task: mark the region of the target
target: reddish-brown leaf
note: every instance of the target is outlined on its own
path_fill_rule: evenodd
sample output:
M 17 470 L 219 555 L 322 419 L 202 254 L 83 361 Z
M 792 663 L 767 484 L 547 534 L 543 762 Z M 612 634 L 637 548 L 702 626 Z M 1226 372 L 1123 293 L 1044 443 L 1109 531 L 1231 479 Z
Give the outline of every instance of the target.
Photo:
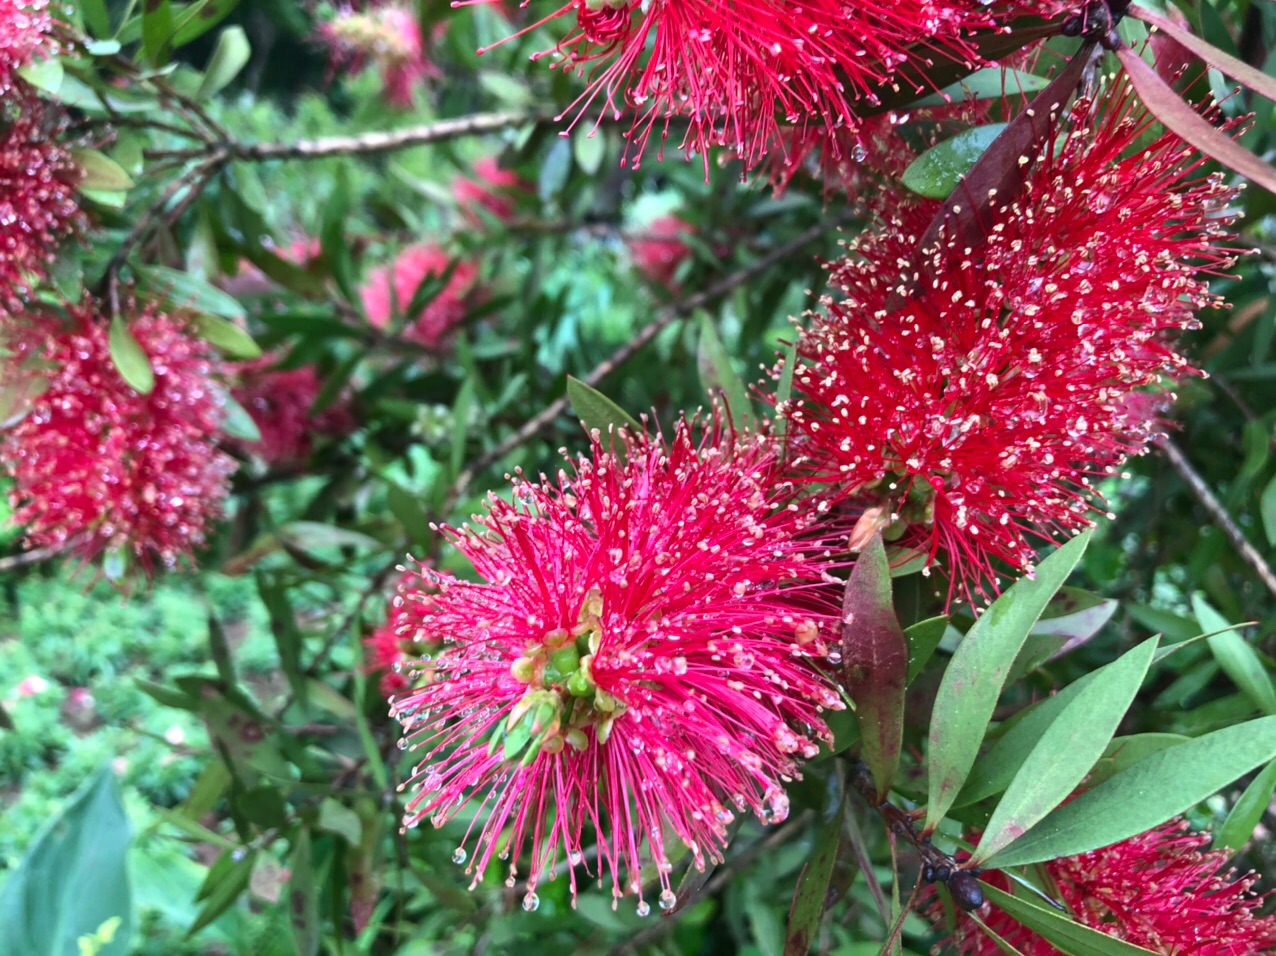
M 1123 47 L 1116 51 L 1133 87 L 1149 110 L 1169 129 L 1199 150 L 1250 181 L 1276 194 L 1276 169 L 1260 159 L 1230 136 L 1211 125 L 1149 66 L 1136 51 Z
M 1171 20 L 1143 7 L 1131 5 L 1129 14 L 1164 33 L 1209 64 L 1246 87 L 1272 100 L 1276 100 L 1276 78 L 1271 76 L 1214 46 Z
M 844 591 L 842 645 L 844 686 L 855 705 L 861 731 L 863 759 L 872 772 L 878 798 L 885 800 L 897 768 L 902 745 L 904 702 L 908 669 L 908 645 L 892 604 L 890 568 L 881 535 L 877 533 L 865 546 L 856 560 Z

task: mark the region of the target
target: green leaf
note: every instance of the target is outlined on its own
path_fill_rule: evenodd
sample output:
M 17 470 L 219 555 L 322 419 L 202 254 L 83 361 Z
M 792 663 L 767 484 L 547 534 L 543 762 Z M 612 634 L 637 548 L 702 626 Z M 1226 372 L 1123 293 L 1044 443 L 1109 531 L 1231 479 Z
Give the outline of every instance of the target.
M 904 702 L 908 669 L 908 644 L 898 622 L 893 604 L 890 572 L 881 535 L 876 533 L 859 553 L 845 587 L 842 611 L 843 626 L 841 637 L 843 686 L 854 703 L 862 734 L 861 745 L 864 759 L 873 775 L 875 789 L 880 799 L 885 799 L 890 790 L 897 768 L 902 747 Z
M 841 843 L 842 817 L 842 801 L 834 801 L 835 812 L 826 814 L 816 838 L 814 850 L 799 875 L 790 910 L 783 956 L 806 956 L 817 934 L 826 910 L 826 897 Z
M 909 108 L 918 108 L 964 102 L 968 100 L 980 100 L 1001 99 L 1004 94 L 1031 93 L 1044 89 L 1049 84 L 1049 80 L 1020 70 L 997 67 L 988 67 L 977 71 L 960 80 L 909 104 Z
M 204 904 L 186 934 L 189 939 L 224 913 L 231 907 L 248 886 L 254 866 L 257 850 L 227 850 L 211 865 L 195 899 Z
M 948 617 L 938 616 L 915 623 L 904 631 L 909 647 L 909 666 L 907 679 L 909 684 L 913 682 L 933 656 L 947 630 L 948 624 Z
M 136 272 L 142 287 L 152 292 L 178 308 L 201 314 L 217 316 L 234 321 L 245 321 L 247 316 L 246 310 L 235 298 L 193 274 L 166 267 L 153 265 L 136 267 Z
M 1276 715 L 1276 690 L 1256 650 L 1235 630 L 1225 630 L 1233 626 L 1198 594 L 1192 597 L 1193 611 L 1204 633 L 1219 632 L 1208 638 L 1207 642 L 1218 664 L 1238 688 L 1252 700 L 1257 708 L 1270 715 Z
M 110 17 L 105 0 L 80 0 L 78 5 L 83 15 L 84 20 L 90 31 L 96 37 L 104 37 L 112 32 Z
M 929 797 L 925 829 L 932 830 L 946 814 L 967 780 L 1008 674 L 1027 637 L 1047 605 L 1083 555 L 1090 538 L 1089 531 L 1070 540 L 1041 562 L 1033 579 L 1021 579 L 998 598 L 977 620 L 954 653 L 937 692 L 929 733 Z
M 550 148 L 540 167 L 538 181 L 538 195 L 542 202 L 548 203 L 561 193 L 569 178 L 573 160 L 571 141 L 560 137 Z
M 262 436 L 258 427 L 251 414 L 226 390 L 222 395 L 223 407 L 226 415 L 221 428 L 225 434 L 245 442 L 254 443 L 260 441 Z
M 251 56 L 251 45 L 243 28 L 238 25 L 233 25 L 222 31 L 217 39 L 217 44 L 210 59 L 200 86 L 196 94 L 196 99 L 205 99 L 214 95 L 230 84 L 248 62 Z
M 121 802 L 118 785 L 108 765 L 94 772 L 34 837 L 17 868 L 9 874 L 0 893 L 0 952 L 25 956 L 64 956 L 78 952 L 77 939 L 92 934 L 113 917 L 122 921 L 112 941 L 98 950 L 99 956 L 122 956 L 131 951 L 132 909 L 126 861 L 132 831 Z
M 1260 514 L 1265 534 L 1270 545 L 1276 546 L 1276 477 L 1273 477 L 1265 486 L 1260 497 Z
M 605 135 L 601 134 L 596 126 L 583 121 L 577 127 L 572 137 L 572 143 L 576 164 L 584 173 L 591 176 L 597 173 L 605 156 L 607 144 Z
M 279 656 L 280 666 L 298 700 L 304 704 L 309 698 L 308 683 L 305 679 L 302 664 L 302 649 L 304 638 L 299 626 L 285 586 L 276 577 L 258 572 L 256 584 L 259 596 L 267 612 L 270 628 Z
M 174 25 L 170 0 L 142 0 L 142 34 L 143 48 L 147 58 L 152 66 L 159 67 L 165 65 L 171 54 Z
M 287 892 L 290 924 L 297 956 L 317 956 L 320 950 L 321 934 L 321 918 L 319 900 L 320 882 L 315 871 L 310 831 L 303 827 L 296 837 L 290 863 L 291 875 Z
M 188 6 L 185 11 L 177 16 L 173 42 L 174 48 L 178 48 L 193 41 L 215 26 L 238 6 L 238 0 L 198 0 Z
M 291 546 L 309 551 L 327 548 L 348 547 L 365 547 L 379 550 L 385 548 L 381 542 L 363 533 L 319 522 L 299 520 L 286 523 L 279 528 L 279 536 Z
M 1160 639 L 1153 637 L 1099 670 L 1047 728 L 1020 767 L 990 819 L 973 857 L 978 864 L 1016 841 L 1071 795 L 1101 757 L 1143 682 Z
M 1255 831 L 1276 792 L 1276 760 L 1266 766 L 1250 783 L 1234 805 L 1223 823 L 1215 833 L 1214 847 L 1240 851 L 1254 836 Z
M 58 94 L 65 76 L 65 71 L 61 60 L 57 56 L 43 59 L 38 59 L 23 66 L 16 71 L 19 76 L 33 87 L 53 95 Z
M 996 906 L 1070 956 L 1155 956 L 1154 952 L 1089 928 L 1056 911 L 1023 897 L 1013 896 L 985 882 L 982 887 L 989 900 Z
M 76 186 L 82 191 L 123 192 L 133 187 L 134 182 L 122 166 L 97 150 L 76 147 L 69 151 L 80 171 L 80 178 Z
M 458 391 L 452 407 L 452 428 L 450 454 L 451 474 L 455 476 L 461 472 L 465 457 L 466 444 L 469 432 L 470 410 L 475 401 L 474 377 L 467 377 Z
M 352 846 L 357 846 L 361 843 L 362 823 L 357 813 L 332 797 L 328 797 L 321 802 L 316 827 L 321 830 L 339 835 Z
M 1146 831 L 1182 813 L 1255 768 L 1276 758 L 1276 717 L 1264 717 L 1227 727 L 1152 754 L 1051 813 L 1029 834 L 987 862 L 998 868 L 1045 861 L 1098 849 Z
M 597 429 L 603 441 L 615 429 L 625 428 L 631 435 L 641 435 L 644 431 L 638 422 L 613 401 L 594 388 L 572 376 L 568 376 L 566 385 L 567 397 L 575 413 L 585 427 L 591 431 Z
M 902 184 L 915 193 L 929 199 L 946 199 L 965 175 L 1007 125 L 1006 123 L 995 123 L 971 128 L 927 150 L 909 165 L 902 175 Z
M 700 380 L 704 388 L 711 393 L 720 393 L 727 406 L 734 427 L 748 429 L 753 425 L 753 411 L 745 385 L 733 367 L 730 355 L 723 345 L 711 317 L 705 312 L 701 312 L 699 345 L 697 359 Z
M 209 651 L 220 678 L 226 685 L 234 685 L 236 681 L 233 658 L 225 632 L 215 612 L 210 609 L 207 615 L 209 642 Z
M 792 386 L 797 360 L 797 346 L 796 339 L 786 345 L 783 357 L 783 365 L 776 391 L 776 406 L 780 407 L 790 399 L 792 391 Z M 777 437 L 783 442 L 787 433 L 787 417 L 778 417 L 775 426 Z
M 1182 744 L 1191 738 L 1181 734 L 1150 732 L 1112 738 L 1102 758 L 1096 764 L 1086 782 L 1087 787 L 1092 789 L 1097 785 L 1154 753 Z
M 122 316 L 117 315 L 112 320 L 109 332 L 109 349 L 112 360 L 124 381 L 138 393 L 144 395 L 148 394 L 153 390 L 155 382 L 153 370 L 147 355 L 131 332 Z
M 192 329 L 196 335 L 215 346 L 227 356 L 240 359 L 253 359 L 262 356 L 262 350 L 245 330 L 231 322 L 213 315 L 202 313 L 196 317 L 192 324 Z

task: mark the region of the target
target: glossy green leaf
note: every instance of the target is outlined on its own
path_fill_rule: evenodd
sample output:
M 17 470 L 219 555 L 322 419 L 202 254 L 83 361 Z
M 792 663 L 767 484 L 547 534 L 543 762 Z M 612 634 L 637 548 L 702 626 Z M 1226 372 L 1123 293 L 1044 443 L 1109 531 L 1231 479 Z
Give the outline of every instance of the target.
M 1006 127 L 1006 123 L 995 123 L 971 128 L 927 150 L 910 164 L 904 172 L 901 181 L 911 191 L 928 199 L 946 199 L 996 138 Z
M 152 67 L 162 67 L 171 56 L 174 25 L 172 6 L 170 0 L 142 0 L 142 37 L 143 49 Z
M 1269 544 L 1276 547 L 1276 477 L 1273 477 L 1264 487 L 1260 497 L 1260 514 L 1265 534 Z
M 1019 839 L 1072 794 L 1103 754 L 1143 682 L 1160 639 L 1153 637 L 1094 673 L 1094 677 L 1049 724 L 1023 762 L 984 829 L 973 860 L 980 863 Z
M 191 273 L 162 266 L 138 266 L 136 270 L 141 285 L 177 308 L 237 321 L 245 321 L 247 313 L 241 304 L 232 296 Z
M 49 94 L 56 95 L 59 91 L 65 76 L 65 71 L 61 59 L 57 57 L 49 57 L 42 59 L 37 59 L 19 68 L 16 72 L 24 80 L 33 87 Z
M 703 386 L 709 392 L 721 395 L 727 406 L 733 424 L 739 428 L 750 428 L 753 422 L 753 411 L 744 382 L 736 372 L 729 353 L 724 347 L 713 321 L 708 313 L 701 312 L 699 326 L 700 334 L 697 361 L 700 379 Z
M 122 166 L 98 150 L 83 148 L 74 148 L 70 150 L 72 158 L 80 171 L 80 176 L 77 186 L 81 191 L 122 192 L 133 187 L 134 182 Z
M 589 122 L 581 122 L 572 135 L 572 143 L 576 164 L 587 175 L 595 175 L 601 167 L 606 154 L 607 142 L 605 134 Z
M 1146 831 L 1191 808 L 1256 767 L 1276 759 L 1276 717 L 1264 717 L 1227 727 L 1152 754 L 1051 813 L 1029 834 L 987 862 L 998 868 L 1028 864 L 1072 855 L 1103 847 Z
M 1233 626 L 1198 594 L 1192 597 L 1193 611 L 1203 631 L 1214 634 L 1206 641 L 1219 665 L 1237 687 L 1251 699 L 1257 708 L 1270 715 L 1276 715 L 1276 690 L 1257 652 L 1238 631 L 1228 629 Z
M 1154 952 L 1082 925 L 1068 916 L 1023 896 L 1014 896 L 986 883 L 982 887 L 989 900 L 996 906 L 1070 956 L 1155 956 Z
M 239 359 L 253 359 L 262 356 L 262 350 L 243 328 L 223 318 L 205 313 L 200 313 L 192 323 L 192 329 L 201 338 L 215 346 L 227 356 Z
M 585 427 L 590 430 L 598 430 L 605 446 L 608 434 L 614 429 L 624 428 L 634 435 L 642 434 L 642 427 L 636 420 L 605 395 L 587 384 L 569 375 L 566 387 L 568 400 L 577 416 Z
M 1276 789 L 1276 760 L 1266 766 L 1249 784 L 1238 799 L 1223 823 L 1215 832 L 1214 847 L 1238 851 L 1254 838 L 1255 831 L 1271 802 Z
M 1049 80 L 1021 70 L 997 67 L 988 67 L 976 71 L 968 76 L 936 92 L 923 97 L 909 104 L 909 108 L 918 108 L 964 102 L 968 100 L 1000 100 L 1004 95 L 1013 96 L 1019 93 L 1030 93 L 1040 91 L 1048 85 Z
M 1047 605 L 1079 561 L 1089 542 L 1089 532 L 1069 540 L 1038 565 L 1034 579 L 1021 579 L 997 599 L 977 620 L 956 650 L 946 670 L 935 700 L 929 735 L 929 796 L 925 829 L 933 830 L 950 808 L 967 780 L 1008 674 L 1026 638 Z
M 112 320 L 109 332 L 109 349 L 112 360 L 124 381 L 140 394 L 145 395 L 151 393 L 155 383 L 154 374 L 149 358 L 129 329 L 127 323 L 122 316 L 117 316 Z
M 251 46 L 246 33 L 241 26 L 235 25 L 227 28 L 218 35 L 217 42 L 196 95 L 196 99 L 205 99 L 214 95 L 231 83 L 249 61 L 251 57 Z
M 1184 743 L 1191 738 L 1181 734 L 1151 732 L 1113 738 L 1103 756 L 1096 764 L 1086 781 L 1087 787 L 1091 788 L 1156 752 Z
M 210 867 L 196 897 L 203 905 L 187 932 L 187 939 L 192 937 L 227 911 L 248 887 L 255 861 L 257 850 L 226 850 Z
M 173 40 L 174 49 L 183 46 L 197 39 L 220 22 L 235 9 L 240 0 L 197 0 L 175 17 L 176 25 Z
M 77 939 L 95 932 L 113 917 L 121 920 L 112 941 L 97 951 L 99 956 L 122 956 L 131 951 L 132 905 L 125 861 L 132 833 L 114 775 L 108 766 L 95 771 L 34 837 L 17 867 L 8 874 L 0 891 L 0 952 L 25 956 L 67 956 L 78 952 Z
M 920 621 L 912 625 L 904 631 L 909 650 L 909 664 L 907 680 L 911 684 L 934 655 L 947 630 L 948 624 L 948 617 L 940 616 Z
M 881 535 L 876 533 L 859 553 L 845 587 L 842 614 L 843 622 L 841 640 L 843 687 L 854 703 L 860 727 L 862 756 L 873 776 L 875 790 L 882 800 L 889 793 L 898 766 L 903 740 L 904 697 L 907 684 L 909 647 L 894 610 L 889 567 Z

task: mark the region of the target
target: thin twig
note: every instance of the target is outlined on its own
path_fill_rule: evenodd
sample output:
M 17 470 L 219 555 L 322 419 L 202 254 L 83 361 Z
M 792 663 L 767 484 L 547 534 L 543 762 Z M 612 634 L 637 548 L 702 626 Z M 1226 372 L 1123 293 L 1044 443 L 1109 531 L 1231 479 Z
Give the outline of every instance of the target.
M 697 309 L 729 293 L 755 276 L 810 244 L 839 223 L 840 218 L 811 227 L 789 242 L 777 247 L 751 264 L 727 276 L 703 290 L 661 310 L 653 321 L 586 375 L 583 380 L 585 384 L 594 387 L 659 335 L 665 328 Z M 452 500 L 458 500 L 477 474 L 550 426 L 557 417 L 568 409 L 569 401 L 565 395 L 549 404 L 515 432 L 486 452 L 460 474 L 454 486 L 455 496 Z
M 1276 597 L 1276 573 L 1260 553 L 1249 541 L 1241 529 L 1174 441 L 1166 435 L 1156 441 L 1172 466 L 1213 520 L 1222 530 L 1241 557 L 1254 571 L 1271 594 Z
M 0 557 L 0 575 L 21 567 L 40 563 L 58 557 L 73 547 L 75 543 L 61 542 L 59 543 L 36 548 L 13 555 Z

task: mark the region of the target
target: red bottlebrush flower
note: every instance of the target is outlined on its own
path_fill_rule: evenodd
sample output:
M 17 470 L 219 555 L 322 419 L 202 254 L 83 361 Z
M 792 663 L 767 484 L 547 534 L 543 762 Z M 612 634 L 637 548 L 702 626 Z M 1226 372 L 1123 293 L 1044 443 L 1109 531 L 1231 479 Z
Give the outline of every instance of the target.
M 507 222 L 512 218 L 518 193 L 528 191 L 530 185 L 514 171 L 501 168 L 496 158 L 488 156 L 477 160 L 473 165 L 473 178 L 458 176 L 453 180 L 452 187 L 453 195 L 461 212 L 470 223 L 477 226 L 482 224 L 480 208 L 502 222 Z
M 0 107 L 0 224 L 4 224 L 0 231 L 0 312 L 18 312 L 33 281 L 43 276 L 59 243 L 79 227 L 84 218 L 75 198 L 75 182 L 79 176 L 78 167 L 56 139 L 62 124 L 62 115 L 33 95 L 20 92 Z
M 380 71 L 384 96 L 391 105 L 407 109 L 414 105 L 417 87 L 424 78 L 440 76 L 439 70 L 427 59 L 423 35 L 416 15 L 409 6 L 397 3 L 371 6 L 366 12 L 357 12 L 349 6 L 344 7 L 335 19 L 319 27 L 319 39 L 329 47 L 332 73 L 339 70 L 355 73 L 360 72 L 369 61 Z M 445 20 L 436 27 L 436 36 L 447 29 Z
M 441 641 L 422 626 L 425 618 L 434 608 L 434 593 L 421 569 L 402 569 L 402 574 L 391 602 L 386 622 L 364 641 L 369 669 L 381 672 L 380 689 L 388 697 L 433 679 L 433 666 L 429 659 L 441 647 Z
M 0 0 L 0 94 L 8 94 L 13 87 L 16 71 L 29 64 L 39 54 L 50 55 L 56 53 L 56 47 L 49 34 L 53 24 L 52 18 L 47 9 L 47 0 Z
M 626 243 L 635 266 L 644 277 L 654 284 L 676 292 L 675 276 L 682 262 L 691 255 L 691 249 L 681 237 L 695 232 L 695 226 L 674 215 L 667 215 L 656 219 L 634 236 L 627 238 Z
M 1172 956 L 1250 956 L 1276 948 L 1276 917 L 1260 915 L 1263 897 L 1251 892 L 1258 878 L 1252 874 L 1237 878 L 1224 870 L 1228 857 L 1224 851 L 1205 851 L 1209 836 L 1187 832 L 1187 821 L 1175 820 L 1135 837 L 1095 851 L 1046 863 L 1043 867 L 1053 881 L 1057 897 L 1081 924 L 1129 943 Z M 980 915 L 988 927 L 1026 956 L 1060 956 L 1060 951 L 1001 911 L 988 904 Z M 993 956 L 1002 952 L 968 915 L 961 913 L 952 942 L 960 956 Z M 1010 880 L 995 871 L 982 878 L 1009 892 Z
M 15 523 L 24 526 L 31 546 L 68 546 L 88 561 L 107 551 L 129 552 L 148 573 L 157 562 L 171 566 L 203 544 L 209 526 L 220 516 L 235 461 L 217 448 L 216 439 L 223 420 L 223 403 L 211 378 L 218 366 L 206 343 L 188 336 L 181 322 L 146 305 L 128 328 L 151 361 L 155 388 L 143 396 L 123 381 L 111 358 L 107 327 L 96 304 L 88 300 L 70 308 L 67 322 L 43 315 L 15 332 L 8 343 L 13 355 L 5 377 L 39 377 L 46 388 L 31 401 L 26 415 L 7 431 L 0 446 L 0 459 L 13 477 L 11 496 Z
M 572 865 L 582 860 L 586 827 L 596 832 L 600 868 L 618 897 L 632 891 L 646 913 L 641 883 L 644 860 L 656 864 L 662 906 L 673 905 L 667 839 L 687 845 L 696 866 L 720 857 L 734 809 L 778 821 L 788 812 L 783 783 L 798 775 L 797 758 L 815 756 L 817 739 L 829 739 L 820 711 L 842 705 L 808 661 L 835 627 L 836 608 L 822 609 L 810 596 L 822 584 L 819 562 L 801 538 L 811 519 L 790 503 L 791 487 L 780 478 L 773 442 L 762 437 L 734 437 L 715 425 L 697 444 L 694 423 L 679 422 L 672 439 L 623 438 L 625 457 L 605 450 L 599 441 L 555 481 L 514 479 L 514 504 L 492 496 L 482 530 L 448 530 L 449 539 L 474 565 L 481 583 L 430 575 L 440 591 L 420 618 L 422 633 L 446 635 L 429 685 L 398 697 L 392 710 L 404 723 L 412 750 L 424 753 L 407 807 L 407 827 L 426 819 L 442 826 L 469 800 L 485 811 L 453 858 L 463 863 L 472 836 L 475 884 L 496 856 L 511 859 L 510 886 L 521 860 L 529 861 L 527 909 L 537 906 L 536 886 L 563 854 Z
M 258 359 L 240 364 L 237 369 L 237 383 L 231 394 L 249 412 L 261 435 L 260 441 L 243 444 L 245 449 L 273 465 L 293 465 L 303 462 L 309 456 L 315 435 L 335 436 L 347 434 L 354 429 L 354 420 L 347 406 L 339 401 L 314 416 L 310 410 L 322 387 L 317 370 L 309 365 L 293 369 L 276 368 L 276 357 L 264 356 Z
M 377 329 L 386 329 L 394 315 L 403 313 L 409 308 L 418 289 L 428 278 L 440 276 L 446 272 L 453 259 L 441 248 L 431 244 L 419 244 L 403 249 L 392 264 L 372 272 L 362 291 L 363 303 L 368 320 Z M 448 283 L 417 315 L 409 317 L 404 337 L 436 351 L 442 348 L 448 335 L 465 317 L 476 283 L 478 269 L 474 263 L 461 262 L 454 270 Z
M 833 495 L 904 544 L 947 559 L 951 598 L 995 591 L 998 568 L 1031 569 L 1035 543 L 1080 531 L 1097 505 L 1091 479 L 1114 473 L 1126 456 L 1143 451 L 1155 425 L 1137 418 L 1131 392 L 1159 388 L 1188 369 L 1166 336 L 1194 324 L 1194 310 L 1216 303 L 1204 275 L 1229 268 L 1227 203 L 1234 194 L 1218 179 L 1195 176 L 1202 157 L 1172 133 L 1144 142 L 1151 121 L 1123 84 L 1099 105 L 1082 101 L 1034 160 L 1021 198 L 993 213 L 985 242 L 972 250 L 943 240 L 912 266 L 913 251 L 936 205 L 904 206 L 890 215 L 831 270 L 838 294 L 800 335 L 792 398 L 777 409 L 789 420 L 801 466 L 816 480 L 833 483 Z
M 570 0 L 515 35 L 519 36 L 560 18 L 572 21 L 557 46 L 536 56 L 557 55 L 556 68 L 587 75 L 587 88 L 568 110 L 578 118 L 595 106 L 620 116 L 631 107 L 634 115 L 626 161 L 638 163 L 654 128 L 663 125 L 662 140 L 676 119 L 689 121 L 681 147 L 706 154 L 711 146 L 726 146 L 750 169 L 784 147 L 782 128 L 855 129 L 860 121 L 859 105 L 878 103 L 877 93 L 893 84 L 929 91 L 910 65 L 919 58 L 978 61 L 968 35 L 971 29 L 992 27 L 1005 20 L 980 0 L 895 0 L 872 2 L 812 0 L 799 5 L 777 0 Z

